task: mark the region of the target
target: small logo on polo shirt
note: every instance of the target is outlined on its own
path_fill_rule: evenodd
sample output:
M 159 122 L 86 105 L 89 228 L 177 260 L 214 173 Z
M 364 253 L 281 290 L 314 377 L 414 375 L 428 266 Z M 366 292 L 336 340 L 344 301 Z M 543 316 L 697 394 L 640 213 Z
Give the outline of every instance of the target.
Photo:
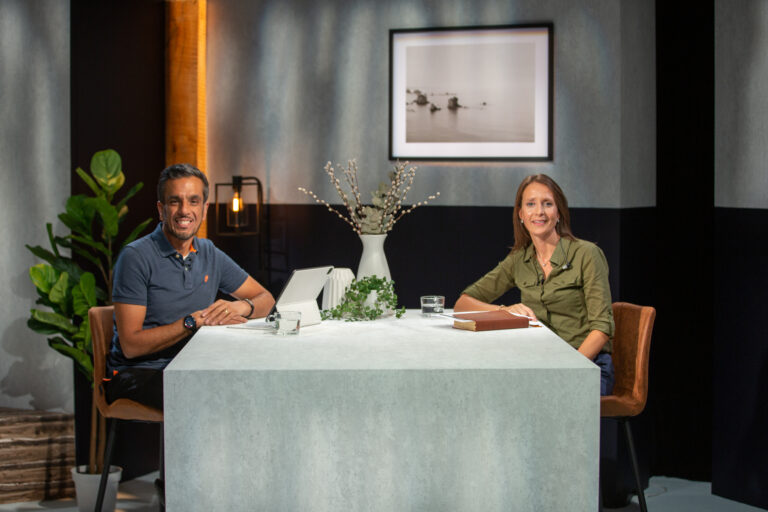
M 209 276 L 207 275 L 205 275 L 204 280 L 205 283 L 207 283 L 209 278 Z

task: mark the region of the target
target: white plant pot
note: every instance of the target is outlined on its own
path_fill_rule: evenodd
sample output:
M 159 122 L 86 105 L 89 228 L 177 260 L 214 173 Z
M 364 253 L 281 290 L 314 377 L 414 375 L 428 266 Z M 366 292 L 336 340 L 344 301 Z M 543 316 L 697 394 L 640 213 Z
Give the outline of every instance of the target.
M 71 468 L 72 478 L 75 484 L 76 498 L 79 512 L 93 512 L 96 504 L 101 474 L 92 474 L 86 473 L 87 469 L 86 465 Z M 110 466 L 110 470 L 101 511 L 114 512 L 116 506 L 116 502 L 118 486 L 121 476 L 122 468 L 118 466 Z
M 384 244 L 387 234 L 359 234 L 363 246 L 363 250 L 357 273 L 357 280 L 373 275 L 380 278 L 384 277 L 391 280 L 391 276 L 384 251 Z

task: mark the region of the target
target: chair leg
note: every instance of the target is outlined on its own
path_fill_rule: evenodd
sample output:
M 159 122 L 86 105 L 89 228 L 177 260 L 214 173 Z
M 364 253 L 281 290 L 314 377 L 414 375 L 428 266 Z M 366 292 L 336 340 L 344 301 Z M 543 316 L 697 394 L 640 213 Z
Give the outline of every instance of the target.
M 621 422 L 623 423 L 625 431 L 631 459 L 637 490 L 637 491 L 641 512 L 647 512 L 647 507 L 643 490 L 640 478 L 639 471 L 632 435 L 628 418 L 621 418 Z
M 160 508 L 160 512 L 165 512 L 165 492 L 164 485 L 165 487 L 164 447 L 164 423 L 160 423 L 160 438 L 159 469 L 159 477 L 155 482 L 155 486 L 158 496 Z
M 94 512 L 101 512 L 103 504 L 107 481 L 108 481 L 109 472 L 117 424 L 118 420 L 115 418 L 107 418 L 109 425 L 107 440 L 106 451 L 104 459 L 104 465 L 100 481 Z

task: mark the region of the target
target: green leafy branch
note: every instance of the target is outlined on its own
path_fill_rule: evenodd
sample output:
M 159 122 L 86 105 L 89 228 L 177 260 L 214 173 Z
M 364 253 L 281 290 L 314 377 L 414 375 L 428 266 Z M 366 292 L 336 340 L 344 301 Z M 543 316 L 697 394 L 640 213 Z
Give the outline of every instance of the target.
M 394 281 L 372 275 L 352 282 L 346 291 L 341 303 L 332 309 L 321 311 L 322 319 L 343 319 L 347 321 L 373 320 L 381 316 L 387 311 L 394 311 L 398 319 L 405 313 L 405 307 L 397 308 L 397 296 L 394 291 Z

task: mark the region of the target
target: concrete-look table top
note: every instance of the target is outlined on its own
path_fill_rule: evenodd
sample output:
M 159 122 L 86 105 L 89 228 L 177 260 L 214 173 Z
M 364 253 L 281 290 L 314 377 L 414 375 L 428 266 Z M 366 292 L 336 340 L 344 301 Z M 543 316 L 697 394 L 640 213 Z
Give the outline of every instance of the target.
M 328 321 L 302 329 L 298 336 L 278 336 L 264 331 L 223 327 L 203 327 L 165 370 L 166 503 L 169 511 L 218 510 L 399 510 L 593 510 L 597 509 L 599 430 L 599 369 L 545 327 L 473 333 L 452 328 L 450 318 L 422 317 L 418 311 L 408 311 L 403 319 L 388 318 L 367 322 Z

